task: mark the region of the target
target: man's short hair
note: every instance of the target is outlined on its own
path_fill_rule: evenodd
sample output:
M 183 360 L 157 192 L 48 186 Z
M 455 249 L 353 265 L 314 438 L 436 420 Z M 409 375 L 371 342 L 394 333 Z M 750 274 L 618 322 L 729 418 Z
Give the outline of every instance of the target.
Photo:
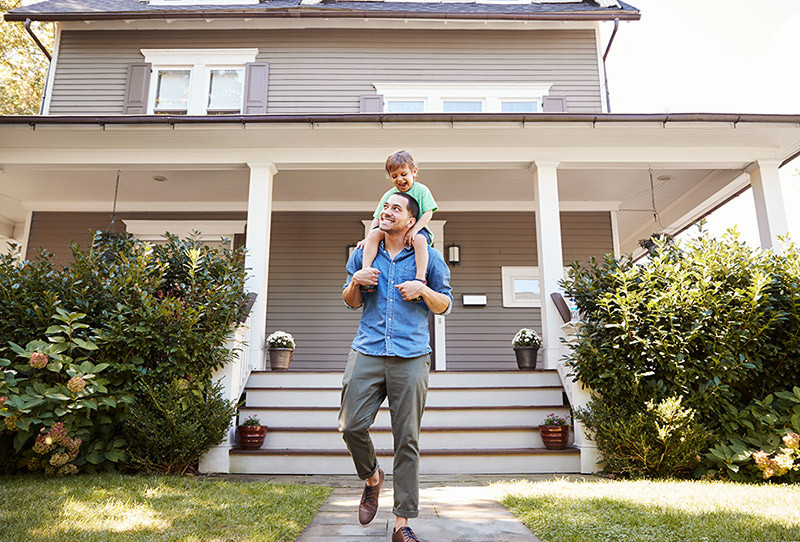
M 412 196 L 406 193 L 401 192 L 397 192 L 391 195 L 394 196 L 400 196 L 407 200 L 407 208 L 413 217 L 418 221 L 420 213 L 420 208 L 418 203 L 416 199 Z

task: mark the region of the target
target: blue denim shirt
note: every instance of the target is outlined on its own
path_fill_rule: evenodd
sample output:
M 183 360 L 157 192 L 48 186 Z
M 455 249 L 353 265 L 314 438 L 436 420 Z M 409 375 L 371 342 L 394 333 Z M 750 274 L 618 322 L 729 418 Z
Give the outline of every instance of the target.
M 414 278 L 416 268 L 413 248 L 407 246 L 392 260 L 382 241 L 372 266 L 380 271 L 377 288 L 374 292 L 363 294 L 363 312 L 356 336 L 352 343 L 352 348 L 361 353 L 372 356 L 396 356 L 406 358 L 417 357 L 431 352 L 428 325 L 429 310 L 425 302 L 415 303 L 403 300 L 402 295 L 394 286 Z M 450 297 L 450 304 L 444 314 L 448 314 L 452 305 L 451 288 L 449 284 L 450 272 L 439 250 L 428 247 L 429 257 L 426 280 L 430 288 Z M 353 274 L 362 267 L 363 250 L 355 250 L 347 263 L 348 276 L 344 288 L 351 282 Z

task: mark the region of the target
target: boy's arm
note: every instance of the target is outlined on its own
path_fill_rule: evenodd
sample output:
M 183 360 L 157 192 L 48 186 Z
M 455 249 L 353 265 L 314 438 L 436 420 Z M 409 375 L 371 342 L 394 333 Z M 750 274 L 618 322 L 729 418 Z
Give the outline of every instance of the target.
M 379 218 L 375 217 L 372 222 L 370 226 L 370 230 L 375 229 L 379 224 Z M 366 238 L 363 239 L 357 243 L 356 248 L 359 249 L 363 249 L 366 242 Z
M 431 219 L 433 215 L 433 210 L 428 210 L 423 213 L 415 224 L 410 231 L 410 238 L 411 238 L 424 228 L 428 224 Z

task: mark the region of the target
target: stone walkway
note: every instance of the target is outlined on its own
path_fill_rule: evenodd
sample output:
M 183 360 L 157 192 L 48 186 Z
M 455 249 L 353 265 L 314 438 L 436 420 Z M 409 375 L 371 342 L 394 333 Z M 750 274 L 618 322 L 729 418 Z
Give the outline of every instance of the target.
M 553 475 L 427 475 L 420 478 L 420 517 L 410 521 L 410 525 L 421 540 L 427 542 L 542 542 L 494 498 L 490 485 L 496 481 L 519 479 L 552 479 Z M 387 475 L 381 494 L 378 515 L 369 526 L 363 527 L 358 523 L 357 510 L 364 484 L 354 476 L 231 476 L 231 478 L 277 482 L 326 485 L 334 488 L 317 515 L 295 542 L 386 542 L 391 540 L 391 529 L 394 524 L 391 476 Z

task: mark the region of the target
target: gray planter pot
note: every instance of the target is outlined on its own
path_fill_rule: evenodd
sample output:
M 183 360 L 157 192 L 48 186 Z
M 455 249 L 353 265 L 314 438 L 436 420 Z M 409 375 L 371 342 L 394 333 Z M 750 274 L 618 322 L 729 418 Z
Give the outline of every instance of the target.
M 293 351 L 293 349 L 287 348 L 269 348 L 270 366 L 272 371 L 288 371 Z
M 535 370 L 539 347 L 514 347 L 517 362 L 519 370 Z

